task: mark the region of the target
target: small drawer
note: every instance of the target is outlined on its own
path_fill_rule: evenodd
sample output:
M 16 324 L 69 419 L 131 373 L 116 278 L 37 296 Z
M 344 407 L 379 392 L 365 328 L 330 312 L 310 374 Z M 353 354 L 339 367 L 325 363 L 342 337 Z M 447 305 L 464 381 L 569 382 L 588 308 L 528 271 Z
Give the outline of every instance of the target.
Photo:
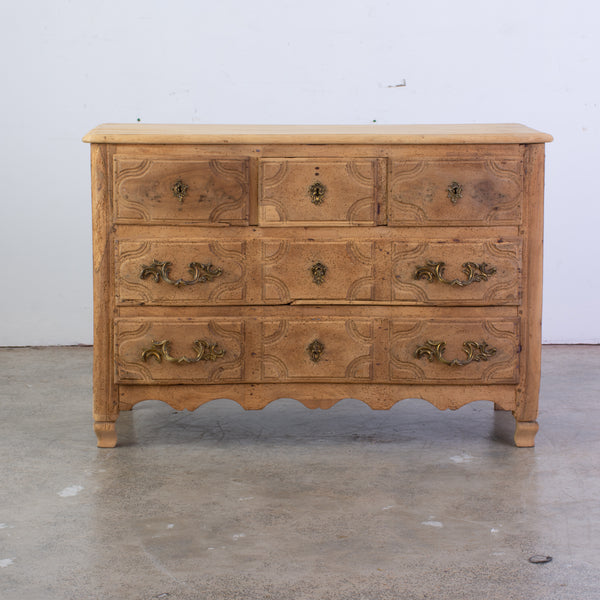
M 163 383 L 213 383 L 240 382 L 244 380 L 244 321 L 238 318 L 153 320 L 137 318 L 139 319 L 116 319 L 115 324 L 115 357 L 116 379 L 117 383 L 136 384 Z
M 264 319 L 261 324 L 261 381 L 268 382 L 301 381 L 320 382 L 357 382 L 374 380 L 375 344 L 384 337 L 381 331 L 384 323 L 383 319 L 324 317 Z
M 247 245 L 246 241 L 212 241 L 180 242 L 145 240 L 121 240 L 116 242 L 116 261 L 115 274 L 117 303 L 123 305 L 215 305 L 242 304 L 246 302 L 247 288 L 246 253 Z
M 114 160 L 114 192 L 116 222 L 125 222 L 192 224 L 247 224 L 250 183 L 249 159 L 181 160 L 162 160 L 150 158 L 131 158 L 116 156 Z
M 296 242 L 289 240 L 264 240 L 262 244 L 262 301 L 267 304 L 278 304 L 287 303 L 297 300 L 317 300 L 321 301 L 334 300 L 362 301 L 375 299 L 375 281 L 376 245 L 375 241 L 317 242 Z
M 390 333 L 389 378 L 392 383 L 458 383 L 505 384 L 517 383 L 520 349 L 518 319 L 471 319 L 465 318 L 447 319 L 435 318 L 428 320 L 394 319 L 390 320 Z
M 516 225 L 521 223 L 522 193 L 522 161 L 517 159 L 463 160 L 422 159 L 418 160 L 391 161 L 390 169 L 389 225 L 450 225 L 454 226 L 493 225 Z
M 261 225 L 376 225 L 385 215 L 385 209 L 381 210 L 385 185 L 385 159 L 338 159 L 312 158 L 308 159 L 265 159 L 259 161 L 259 221 Z
M 392 242 L 392 301 L 410 304 L 431 305 L 515 305 L 521 302 L 521 240 L 507 240 L 457 242 L 449 241 Z

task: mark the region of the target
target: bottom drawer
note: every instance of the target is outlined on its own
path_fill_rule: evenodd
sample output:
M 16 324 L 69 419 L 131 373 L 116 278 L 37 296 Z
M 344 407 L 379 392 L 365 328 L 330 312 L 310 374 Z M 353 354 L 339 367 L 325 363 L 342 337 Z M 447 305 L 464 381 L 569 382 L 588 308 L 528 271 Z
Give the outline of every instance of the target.
M 518 320 L 507 318 L 396 318 L 357 316 L 322 315 L 313 317 L 291 317 L 283 316 L 226 318 L 118 319 L 115 324 L 116 382 L 125 384 L 226 383 L 330 382 L 367 383 L 516 383 L 518 379 L 519 335 Z

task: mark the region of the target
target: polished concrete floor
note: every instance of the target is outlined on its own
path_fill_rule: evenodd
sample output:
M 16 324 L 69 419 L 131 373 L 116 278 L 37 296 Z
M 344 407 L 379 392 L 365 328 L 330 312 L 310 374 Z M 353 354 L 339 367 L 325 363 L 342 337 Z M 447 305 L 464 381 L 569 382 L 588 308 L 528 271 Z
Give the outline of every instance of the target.
M 539 435 L 534 450 L 512 447 L 513 419 L 509 413 L 494 412 L 490 403 L 477 402 L 454 412 L 440 412 L 424 401 L 406 400 L 387 412 L 375 412 L 356 400 L 344 400 L 328 411 L 310 411 L 293 400 L 281 400 L 258 412 L 246 412 L 229 400 L 218 400 L 190 413 L 177 413 L 162 403 L 146 401 L 118 421 L 119 447 L 96 449 L 91 424 L 91 348 L 0 349 L 0 596 L 1 600 L 130 599 L 410 600 L 415 599 L 582 600 L 600 597 L 600 346 L 544 347 Z M 545 565 L 528 562 L 533 555 L 553 556 Z

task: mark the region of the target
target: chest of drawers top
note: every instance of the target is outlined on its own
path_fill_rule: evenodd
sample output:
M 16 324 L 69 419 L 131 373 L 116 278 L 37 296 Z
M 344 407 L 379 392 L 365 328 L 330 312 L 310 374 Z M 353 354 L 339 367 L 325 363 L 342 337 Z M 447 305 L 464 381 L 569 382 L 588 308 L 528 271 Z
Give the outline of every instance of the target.
M 134 144 L 349 144 L 488 144 L 543 143 L 552 141 L 552 136 L 520 124 L 463 124 L 441 125 L 239 125 L 168 124 L 104 124 L 92 129 L 82 140 L 88 143 Z

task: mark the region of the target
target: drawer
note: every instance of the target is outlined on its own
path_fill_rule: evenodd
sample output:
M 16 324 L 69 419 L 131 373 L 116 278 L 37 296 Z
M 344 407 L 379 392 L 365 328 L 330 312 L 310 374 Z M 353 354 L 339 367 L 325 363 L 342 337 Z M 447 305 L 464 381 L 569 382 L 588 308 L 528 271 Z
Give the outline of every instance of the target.
M 445 319 L 437 317 L 429 320 L 391 319 L 390 324 L 389 379 L 393 383 L 425 382 L 430 383 L 516 383 L 518 379 L 518 360 L 520 349 L 518 319 L 491 319 L 459 318 Z
M 520 239 L 510 240 L 476 241 L 465 242 L 443 241 L 392 242 L 392 301 L 397 302 L 431 305 L 515 305 L 521 302 L 521 283 L 522 245 Z
M 349 159 L 315 158 L 307 159 L 265 159 L 259 161 L 259 221 L 261 225 L 279 226 L 284 225 L 376 225 L 385 215 L 385 208 L 381 210 L 385 189 L 385 159 Z
M 262 382 L 369 382 L 452 384 L 456 383 L 501 384 L 518 382 L 519 351 L 519 320 L 505 317 L 442 318 L 434 314 L 415 316 L 415 310 L 396 309 L 397 318 L 386 318 L 384 312 L 376 308 L 357 314 L 317 310 L 318 315 L 307 316 L 298 311 L 259 316 L 250 309 L 241 309 L 239 318 L 215 316 L 208 318 L 122 318 L 115 321 L 116 381 L 124 384 Z
M 207 239 L 193 242 L 181 242 L 146 240 L 121 240 L 116 242 L 116 261 L 115 274 L 117 303 L 123 305 L 174 305 L 243 304 L 247 302 L 247 241 L 211 241 Z
M 390 167 L 390 180 L 389 225 L 466 225 L 515 225 L 521 222 L 523 178 L 522 161 L 517 159 L 465 160 L 424 159 L 420 160 L 392 160 Z
M 115 156 L 114 161 L 114 187 L 115 217 L 117 222 L 216 224 L 220 223 L 247 224 L 250 183 L 249 159 L 177 160 Z
M 269 240 L 262 242 L 262 287 L 261 291 L 263 303 L 276 304 L 288 303 L 295 300 L 336 300 L 361 301 L 375 300 L 376 241 L 349 241 L 343 242 L 325 241 L 296 242 L 288 240 Z
M 246 236 L 222 236 L 219 240 L 206 238 L 193 241 L 124 240 L 116 241 L 115 262 L 116 297 L 118 305 L 178 306 L 275 304 L 287 304 L 297 301 L 337 302 L 391 302 L 418 305 L 519 305 L 521 297 L 521 241 L 516 240 L 472 241 L 466 242 L 434 241 L 396 242 L 383 239 L 337 241 L 329 240 L 294 241 L 291 237 L 272 239 L 254 239 L 250 233 Z
M 310 318 L 295 318 L 263 319 L 261 325 L 261 381 L 268 382 L 298 381 L 321 382 L 354 382 L 374 380 L 375 345 L 384 339 L 384 319 L 334 317 L 323 316 Z
M 119 319 L 115 320 L 115 376 L 117 382 L 138 384 L 149 383 L 215 383 L 240 382 L 244 380 L 244 320 L 227 318 L 209 319 L 182 319 L 177 320 Z

